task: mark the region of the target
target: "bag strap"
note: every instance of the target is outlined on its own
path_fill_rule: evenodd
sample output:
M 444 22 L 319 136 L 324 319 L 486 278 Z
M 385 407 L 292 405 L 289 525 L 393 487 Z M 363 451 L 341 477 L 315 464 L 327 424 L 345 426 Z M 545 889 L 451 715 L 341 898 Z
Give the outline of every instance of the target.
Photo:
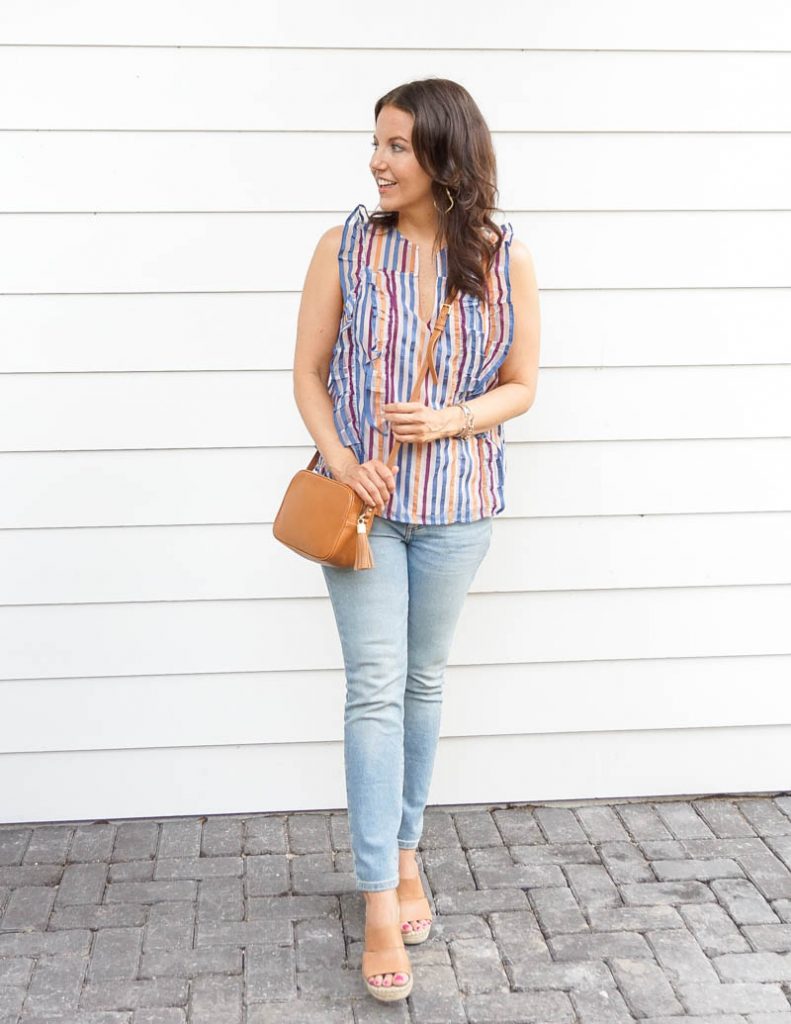
M 418 400 L 426 373 L 430 372 L 435 384 L 439 384 L 434 355 L 437 342 L 443 332 L 446 320 L 455 297 L 455 291 L 453 296 L 442 304 L 434 328 L 427 344 L 426 352 L 421 366 L 417 374 L 409 401 L 414 402 Z M 392 469 L 395 463 L 397 454 L 402 442 L 396 440 L 387 461 L 387 465 Z M 312 470 L 318 462 L 319 452 L 317 448 L 308 466 L 308 470 Z

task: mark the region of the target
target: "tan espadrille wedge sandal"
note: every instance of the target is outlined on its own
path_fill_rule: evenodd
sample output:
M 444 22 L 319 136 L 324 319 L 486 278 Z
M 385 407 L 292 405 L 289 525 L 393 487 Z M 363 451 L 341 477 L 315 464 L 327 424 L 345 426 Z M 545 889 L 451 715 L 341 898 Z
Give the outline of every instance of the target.
M 401 879 L 397 888 L 400 907 L 400 922 L 401 926 L 409 921 L 415 921 L 423 919 L 429 920 L 429 924 L 420 930 L 401 931 L 404 944 L 418 944 L 424 942 L 429 936 L 433 919 L 429 904 L 424 892 L 420 875 Z
M 375 998 L 381 1001 L 392 1001 L 406 998 L 412 990 L 413 980 L 411 964 L 403 943 L 399 924 L 393 923 L 381 926 L 369 925 L 366 921 L 364 937 L 364 949 L 362 955 L 362 974 L 368 992 Z M 395 974 L 400 972 L 408 975 L 407 983 L 375 986 L 368 981 L 369 977 L 379 974 Z

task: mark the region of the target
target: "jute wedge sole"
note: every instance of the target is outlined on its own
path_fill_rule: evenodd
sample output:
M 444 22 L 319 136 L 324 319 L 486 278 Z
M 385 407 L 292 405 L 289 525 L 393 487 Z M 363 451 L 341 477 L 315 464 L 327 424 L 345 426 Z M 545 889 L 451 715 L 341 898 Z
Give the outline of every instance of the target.
M 395 923 L 382 926 L 371 926 L 366 923 L 362 959 L 362 974 L 367 991 L 375 998 L 381 1001 L 393 1001 L 406 998 L 412 990 L 413 982 L 412 967 L 403 943 L 399 924 Z M 407 983 L 375 986 L 368 981 L 369 977 L 380 974 L 394 973 L 402 972 L 408 975 Z
M 433 920 L 429 904 L 423 889 L 421 880 L 419 876 L 401 879 L 397 888 L 400 907 L 400 924 L 423 919 Z M 405 945 L 412 945 L 424 942 L 429 936 L 431 928 L 431 924 L 418 931 L 402 931 L 401 935 Z

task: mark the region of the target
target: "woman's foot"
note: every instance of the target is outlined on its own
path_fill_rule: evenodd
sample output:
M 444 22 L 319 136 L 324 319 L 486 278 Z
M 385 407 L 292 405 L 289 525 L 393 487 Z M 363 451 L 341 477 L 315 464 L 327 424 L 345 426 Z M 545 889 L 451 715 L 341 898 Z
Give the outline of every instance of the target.
M 412 849 L 399 849 L 399 875 L 401 879 L 414 878 L 420 877 L 416 858 L 416 850 Z M 419 918 L 402 923 L 402 933 L 407 935 L 411 932 L 422 932 L 431 925 L 431 919 Z
M 399 923 L 399 903 L 395 888 L 378 892 L 364 892 L 366 908 L 366 923 L 374 927 Z M 398 987 L 407 984 L 410 979 L 410 974 L 401 971 L 393 973 L 370 975 L 367 979 L 370 984 L 379 987 Z

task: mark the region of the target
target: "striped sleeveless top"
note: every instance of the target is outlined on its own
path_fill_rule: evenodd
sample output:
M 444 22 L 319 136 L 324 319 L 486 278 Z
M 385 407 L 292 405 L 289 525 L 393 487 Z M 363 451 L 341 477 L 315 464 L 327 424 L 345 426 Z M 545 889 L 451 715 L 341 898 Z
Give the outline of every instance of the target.
M 353 449 L 359 462 L 375 458 L 387 461 L 394 442 L 382 409 L 384 403 L 408 401 L 432 331 L 418 313 L 418 248 L 394 227 L 385 232 L 369 221 L 361 203 L 346 218 L 338 257 L 344 305 L 326 386 L 333 401 L 333 421 L 342 444 Z M 396 456 L 396 487 L 386 504 L 381 518 L 406 523 L 429 525 L 472 521 L 501 513 L 504 508 L 505 449 L 503 423 L 467 439 L 441 438 L 423 444 L 403 443 Z M 514 319 L 509 278 L 509 259 L 513 228 L 510 222 L 500 226 L 504 240 L 488 273 L 490 304 L 462 291 L 455 297 L 434 352 L 438 383 L 427 372 L 418 400 L 436 409 L 479 396 L 498 385 L 498 370 L 513 340 Z M 445 297 L 447 254 L 445 247 L 436 255 L 437 289 L 430 323 L 433 327 Z M 313 471 L 332 476 L 321 454 Z

